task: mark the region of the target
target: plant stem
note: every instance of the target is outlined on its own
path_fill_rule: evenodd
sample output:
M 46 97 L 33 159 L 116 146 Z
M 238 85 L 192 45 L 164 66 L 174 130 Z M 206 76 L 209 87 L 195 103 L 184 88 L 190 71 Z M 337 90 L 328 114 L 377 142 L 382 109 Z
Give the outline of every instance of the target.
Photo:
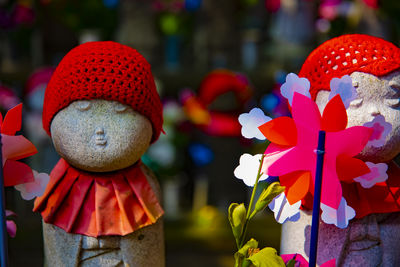
M 255 196 L 258 185 L 258 182 L 260 178 L 262 175 L 261 170 L 265 154 L 262 154 L 260 161 L 259 169 L 258 170 L 256 179 L 251 196 L 249 205 L 246 216 L 246 220 L 244 225 L 242 234 L 240 238 L 240 246 L 239 250 L 243 245 L 244 241 L 247 231 L 247 228 L 252 209 Z

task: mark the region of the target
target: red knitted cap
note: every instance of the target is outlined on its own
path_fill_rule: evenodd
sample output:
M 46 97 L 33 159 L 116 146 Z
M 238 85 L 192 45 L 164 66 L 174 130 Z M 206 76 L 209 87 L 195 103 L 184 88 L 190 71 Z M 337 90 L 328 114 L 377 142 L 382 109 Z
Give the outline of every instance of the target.
M 150 64 L 135 50 L 127 46 L 111 41 L 104 42 L 89 42 L 78 46 L 70 51 L 62 60 L 56 69 L 46 89 L 43 110 L 43 127 L 50 136 L 50 125 L 53 118 L 60 110 L 66 107 L 72 102 L 78 100 L 101 99 L 118 101 L 122 103 L 130 106 L 136 111 L 148 118 L 152 124 L 153 128 L 153 135 L 152 142 L 158 139 L 162 126 L 163 121 L 162 114 L 162 104 L 158 95 L 152 74 Z
M 310 89 L 311 97 L 315 100 L 318 92 L 321 90 L 330 90 L 330 80 L 333 78 L 340 78 L 345 75 L 348 75 L 356 71 L 372 74 L 378 77 L 383 76 L 391 72 L 400 68 L 400 49 L 393 44 L 380 38 L 358 34 L 345 35 L 326 41 L 318 47 L 308 56 L 299 73 L 299 77 L 306 77 L 311 83 Z

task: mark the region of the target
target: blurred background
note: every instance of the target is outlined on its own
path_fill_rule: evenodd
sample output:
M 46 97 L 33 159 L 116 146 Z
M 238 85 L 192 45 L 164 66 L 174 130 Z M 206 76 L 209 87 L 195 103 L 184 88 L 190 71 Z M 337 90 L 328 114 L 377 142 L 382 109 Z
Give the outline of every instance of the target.
M 233 266 L 234 241 L 227 218 L 227 208 L 231 202 L 248 202 L 251 189 L 232 175 L 242 153 L 262 153 L 267 144 L 242 138 L 237 120 L 238 115 L 255 107 L 261 108 L 267 115 L 274 117 L 287 114 L 287 105 L 278 92 L 288 72 L 297 73 L 308 54 L 325 40 L 345 33 L 363 33 L 381 37 L 398 45 L 400 40 L 400 1 L 394 0 L 126 0 L 0 0 L 0 108 L 2 113 L 20 102 L 24 102 L 24 124 L 22 133 L 37 146 L 39 153 L 27 161 L 36 171 L 49 173 L 59 158 L 41 127 L 41 113 L 44 91 L 54 69 L 65 54 L 78 44 L 89 41 L 113 40 L 137 49 L 151 64 L 158 89 L 164 105 L 164 134 L 141 159 L 154 170 L 162 186 L 164 197 L 167 266 Z M 33 203 L 22 200 L 19 193 L 12 188 L 8 188 L 6 206 L 18 214 L 15 220 L 18 228 L 16 237 L 9 240 L 10 266 L 43 266 L 43 260 L 40 216 L 31 212 Z M 267 211 L 251 223 L 248 233 L 259 241 L 261 247 L 272 246 L 279 250 L 280 225 L 276 223 L 271 212 Z M 210 117 L 216 118 L 217 123 L 210 125 Z

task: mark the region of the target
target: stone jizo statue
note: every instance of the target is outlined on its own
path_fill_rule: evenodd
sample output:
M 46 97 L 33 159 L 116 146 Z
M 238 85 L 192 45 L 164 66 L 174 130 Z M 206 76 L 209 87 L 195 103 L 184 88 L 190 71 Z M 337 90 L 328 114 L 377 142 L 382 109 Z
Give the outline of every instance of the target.
M 400 49 L 387 41 L 366 35 L 344 35 L 326 42 L 313 51 L 305 62 L 298 76 L 307 78 L 311 82 L 310 93 L 322 111 L 328 101 L 330 80 L 335 77 L 340 78 L 345 75 L 350 75 L 354 86 L 357 91 L 358 98 L 352 101 L 347 111 L 348 119 L 348 127 L 364 124 L 379 115 L 383 115 L 386 121 L 392 124 L 392 130 L 386 139 L 384 145 L 378 148 L 367 145 L 358 157 L 365 161 L 388 164 L 388 179 L 368 189 L 363 187 L 358 183 L 347 184 L 342 182 L 343 196 L 347 202 L 356 212 L 356 218 L 350 221 L 348 227 L 343 229 L 320 222 L 317 263 L 321 264 L 335 257 L 337 266 L 400 266 L 400 245 L 398 241 L 400 237 L 400 203 L 398 191 L 400 184 L 400 170 L 395 161 L 400 152 Z M 309 254 L 311 219 L 311 213 L 303 210 L 300 221 L 294 222 L 288 222 L 283 225 L 281 250 L 282 254 L 300 253 L 308 258 Z
M 40 212 L 43 218 L 43 228 L 45 255 L 45 265 L 50 266 L 116 266 L 165 267 L 163 227 L 161 218 L 164 213 L 159 203 L 161 198 L 159 184 L 150 170 L 140 162 L 140 158 L 151 144 L 157 140 L 162 128 L 162 105 L 156 89 L 148 62 L 135 49 L 113 42 L 89 42 L 76 47 L 65 56 L 55 71 L 46 89 L 43 114 L 43 127 L 51 137 L 55 147 L 61 158 L 51 173 L 49 183 L 44 194 L 35 201 L 34 211 Z

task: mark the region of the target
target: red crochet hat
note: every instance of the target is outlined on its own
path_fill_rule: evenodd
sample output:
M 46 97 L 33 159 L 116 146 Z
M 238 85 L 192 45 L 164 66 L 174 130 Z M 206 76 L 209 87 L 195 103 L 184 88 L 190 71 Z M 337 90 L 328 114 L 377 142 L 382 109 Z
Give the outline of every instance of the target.
M 158 95 L 152 74 L 150 64 L 135 50 L 127 46 L 111 41 L 104 42 L 89 42 L 78 46 L 70 51 L 62 60 L 56 69 L 46 89 L 43 110 L 43 127 L 50 136 L 50 125 L 53 118 L 60 110 L 66 107 L 72 102 L 78 100 L 101 99 L 118 101 L 122 103 L 130 106 L 136 111 L 148 118 L 152 124 L 153 128 L 153 137 L 152 142 L 158 139 L 162 126 L 163 121 L 162 114 L 162 104 Z
M 311 82 L 310 91 L 313 100 L 315 100 L 318 92 L 321 90 L 330 90 L 330 80 L 333 78 L 340 78 L 345 75 L 348 75 L 356 71 L 372 74 L 376 76 L 383 76 L 391 72 L 400 68 L 400 49 L 391 43 L 380 38 L 359 34 L 345 35 L 326 41 L 312 52 L 308 57 L 302 67 L 299 73 L 299 77 L 305 77 Z

